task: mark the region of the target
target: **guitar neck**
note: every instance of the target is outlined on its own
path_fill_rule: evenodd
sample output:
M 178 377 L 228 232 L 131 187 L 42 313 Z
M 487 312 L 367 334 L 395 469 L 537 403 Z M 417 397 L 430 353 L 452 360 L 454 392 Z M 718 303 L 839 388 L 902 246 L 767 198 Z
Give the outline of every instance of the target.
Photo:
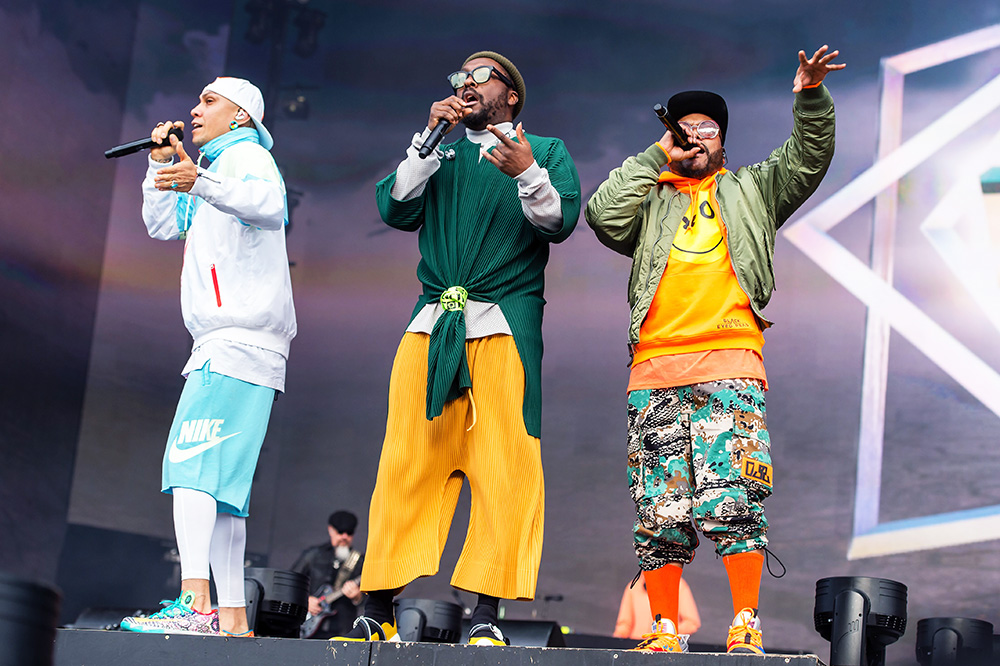
M 343 587 L 342 585 L 341 589 L 332 591 L 326 595 L 323 596 L 322 599 L 324 603 L 329 604 L 344 596 Z M 346 581 L 345 582 L 345 586 L 347 582 L 352 582 L 356 584 L 360 584 L 360 577 Z

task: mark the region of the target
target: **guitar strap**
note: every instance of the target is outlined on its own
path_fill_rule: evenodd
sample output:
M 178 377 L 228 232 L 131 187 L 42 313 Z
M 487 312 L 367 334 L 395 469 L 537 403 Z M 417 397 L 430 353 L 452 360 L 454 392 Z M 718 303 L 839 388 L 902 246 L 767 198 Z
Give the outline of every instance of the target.
M 334 589 L 339 591 L 346 582 L 350 579 L 361 557 L 361 553 L 352 549 L 349 556 L 338 570 L 334 583 Z

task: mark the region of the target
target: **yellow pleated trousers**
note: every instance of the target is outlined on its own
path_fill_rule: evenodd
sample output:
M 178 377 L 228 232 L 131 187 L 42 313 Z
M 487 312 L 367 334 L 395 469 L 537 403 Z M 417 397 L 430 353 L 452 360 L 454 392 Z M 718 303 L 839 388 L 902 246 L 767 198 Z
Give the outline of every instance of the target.
M 422 576 L 436 575 L 464 478 L 468 478 L 471 491 L 470 521 L 464 545 L 450 583 L 458 589 L 509 599 L 530 600 L 534 597 L 543 539 L 544 515 L 544 486 L 539 439 L 528 434 L 523 421 L 524 372 L 512 335 L 496 335 L 465 342 L 473 388 L 445 405 L 442 415 L 428 422 L 425 415 L 429 335 L 406 332 L 398 348 L 390 380 L 387 428 L 370 508 L 368 540 L 361 585 L 364 591 L 397 589 Z

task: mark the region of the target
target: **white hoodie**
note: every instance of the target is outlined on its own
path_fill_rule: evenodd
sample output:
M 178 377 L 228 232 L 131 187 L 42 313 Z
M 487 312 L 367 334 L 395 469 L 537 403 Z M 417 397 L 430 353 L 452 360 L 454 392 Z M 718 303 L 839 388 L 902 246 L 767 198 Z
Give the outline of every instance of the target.
M 151 238 L 163 240 L 186 239 L 181 281 L 181 303 L 183 319 L 194 340 L 193 348 L 196 352 L 206 342 L 229 341 L 273 352 L 287 360 L 291 340 L 297 331 L 285 241 L 285 192 L 278 170 L 269 152 L 254 142 L 242 142 L 224 149 L 212 171 L 201 169 L 190 192 L 197 207 L 185 237 L 176 219 L 178 193 L 156 190 L 153 177 L 159 169 L 170 165 L 151 160 L 143 185 L 143 218 Z M 283 388 L 283 366 L 280 380 Z

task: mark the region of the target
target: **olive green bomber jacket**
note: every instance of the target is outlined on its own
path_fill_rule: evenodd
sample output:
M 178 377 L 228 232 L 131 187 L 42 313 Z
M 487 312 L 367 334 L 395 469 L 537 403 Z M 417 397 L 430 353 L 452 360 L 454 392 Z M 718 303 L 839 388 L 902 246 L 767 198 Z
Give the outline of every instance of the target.
M 774 287 L 773 256 L 777 230 L 818 187 L 832 160 L 835 140 L 835 117 L 832 97 L 824 85 L 797 92 L 793 106 L 793 129 L 790 138 L 763 162 L 716 175 L 717 184 L 716 195 L 725 227 L 728 250 L 739 285 L 748 296 L 754 312 L 765 328 L 772 324 L 762 314 Z M 612 171 L 588 202 L 584 215 L 602 243 L 619 253 L 633 258 L 628 290 L 631 315 L 629 334 L 630 347 L 639 342 L 639 332 L 666 266 L 673 238 L 690 203 L 690 197 L 667 183 L 658 184 L 659 174 L 668 161 L 662 150 L 655 144 L 642 153 L 626 159 L 622 166 Z

